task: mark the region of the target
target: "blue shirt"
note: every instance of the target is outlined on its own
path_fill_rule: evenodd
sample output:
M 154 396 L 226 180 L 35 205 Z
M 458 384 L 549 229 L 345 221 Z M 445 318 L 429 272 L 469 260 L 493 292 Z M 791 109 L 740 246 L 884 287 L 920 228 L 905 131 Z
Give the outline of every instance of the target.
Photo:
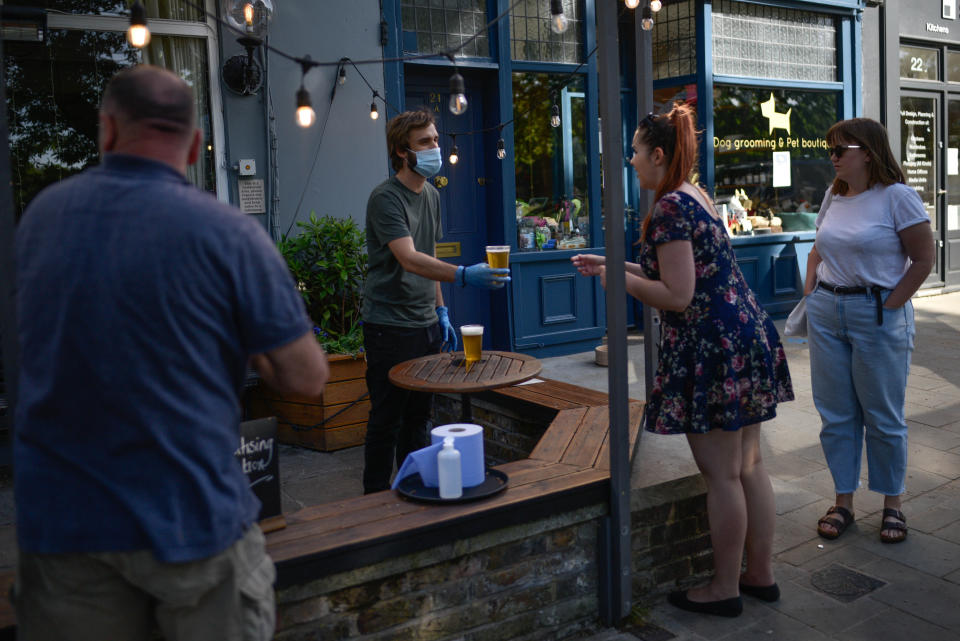
M 188 184 L 180 174 L 163 164 L 135 156 L 108 154 L 101 165 L 45 189 L 29 204 L 16 235 L 18 326 L 22 353 L 19 397 L 15 416 L 14 467 L 19 549 L 34 554 L 152 549 L 162 562 L 181 562 L 206 558 L 228 548 L 255 520 L 259 506 L 233 453 L 238 445 L 239 395 L 249 354 L 269 351 L 302 336 L 312 327 L 285 264 L 259 223 Z

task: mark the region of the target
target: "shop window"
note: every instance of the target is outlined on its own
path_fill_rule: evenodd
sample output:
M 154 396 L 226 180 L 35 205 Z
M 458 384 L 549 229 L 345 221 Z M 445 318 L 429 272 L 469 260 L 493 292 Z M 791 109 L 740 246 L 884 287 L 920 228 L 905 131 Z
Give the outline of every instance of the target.
M 659 88 L 654 90 L 653 95 L 654 113 L 665 113 L 671 110 L 674 104 L 679 103 L 688 105 L 696 111 L 697 101 L 697 88 L 695 83 L 691 83 L 683 86 L 675 86 Z
M 939 80 L 939 49 L 902 45 L 899 51 L 900 77 L 904 79 L 927 80 Z M 952 59 L 948 59 L 949 64 Z
M 46 9 L 62 14 L 75 14 L 109 16 L 129 16 L 131 2 L 124 0 L 17 0 L 6 3 L 20 7 L 30 7 Z M 201 22 L 205 20 L 202 8 L 196 5 L 202 4 L 202 0 L 194 0 L 189 3 L 182 0 L 142 0 L 148 19 L 163 19 Z
M 714 124 L 715 200 L 722 205 L 739 194 L 752 215 L 781 217 L 784 231 L 799 231 L 813 228 L 813 213 L 818 211 L 824 192 L 835 177 L 825 139 L 827 131 L 837 121 L 839 93 L 786 89 L 772 90 L 719 84 L 714 91 Z
M 900 156 L 906 184 L 918 192 L 928 212 L 934 230 L 937 230 L 936 200 L 937 176 L 939 170 L 937 148 L 937 103 L 935 98 L 902 96 L 900 102 L 900 117 L 901 137 Z M 957 148 L 951 147 L 948 153 L 949 164 L 954 166 L 948 167 L 948 175 L 954 175 L 958 171 L 955 162 L 958 152 Z M 949 142 L 953 146 L 955 137 L 951 136 Z M 952 116 L 956 109 L 951 109 Z
M 562 0 L 564 13 L 568 21 L 568 28 L 561 34 L 554 33 L 550 27 L 550 3 L 542 0 L 523 0 L 510 10 L 511 54 L 514 60 L 568 63 L 579 63 L 584 61 L 584 50 L 582 17 L 580 0 Z
M 97 139 L 99 101 L 106 82 L 119 70 L 143 62 L 171 69 L 192 87 L 197 105 L 198 125 L 203 131 L 202 152 L 198 163 L 188 168 L 188 179 L 202 189 L 215 192 L 215 170 L 211 124 L 206 40 L 199 38 L 189 38 L 154 34 L 149 46 L 140 51 L 127 45 L 124 31 L 56 30 L 48 31 L 46 42 L 8 41 L 4 43 L 5 75 L 13 196 L 17 218 L 41 189 L 99 162 Z
M 960 51 L 955 51 L 951 50 L 947 52 L 947 80 L 950 82 L 960 82 Z
M 487 21 L 487 0 L 401 0 L 401 16 L 404 35 L 404 51 L 410 53 L 442 53 L 468 43 L 454 55 L 460 57 L 490 57 L 490 43 L 485 29 Z M 470 42 L 473 34 L 481 34 Z
M 837 19 L 833 16 L 804 11 L 725 0 L 717 0 L 713 5 L 712 21 L 714 74 L 720 75 L 832 82 L 838 80 L 837 57 Z
M 692 0 L 684 0 L 680 2 L 664 4 L 660 12 L 656 14 L 652 36 L 653 73 L 655 79 L 666 78 L 696 74 L 696 40 L 695 7 Z
M 516 119 L 514 126 L 518 243 L 520 250 L 542 250 L 589 247 L 588 172 L 586 141 L 586 117 L 584 83 L 582 77 L 564 74 L 514 73 L 513 78 L 513 96 Z M 553 127 L 554 104 L 559 115 L 559 126 Z

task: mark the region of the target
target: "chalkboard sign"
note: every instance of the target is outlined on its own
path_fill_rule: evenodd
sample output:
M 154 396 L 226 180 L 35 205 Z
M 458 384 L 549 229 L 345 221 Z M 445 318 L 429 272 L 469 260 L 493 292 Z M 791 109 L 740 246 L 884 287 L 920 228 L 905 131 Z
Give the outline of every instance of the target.
M 244 472 L 248 477 L 253 492 L 261 502 L 262 506 L 258 521 L 281 515 L 281 502 L 277 445 L 277 417 L 269 417 L 240 423 L 240 444 L 235 454 L 240 461 Z

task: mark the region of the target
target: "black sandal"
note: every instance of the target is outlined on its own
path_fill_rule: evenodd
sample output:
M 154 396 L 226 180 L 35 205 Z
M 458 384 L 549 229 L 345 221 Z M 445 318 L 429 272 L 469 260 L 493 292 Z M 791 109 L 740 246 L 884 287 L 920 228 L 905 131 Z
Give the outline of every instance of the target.
M 841 506 L 836 505 L 828 509 L 825 516 L 819 519 L 817 531 L 821 537 L 830 540 L 837 539 L 854 521 L 854 515 L 847 509 Z M 834 528 L 837 532 L 828 532 L 822 529 L 822 525 L 828 525 Z M 841 519 L 829 518 L 832 514 L 837 514 Z
M 906 525 L 906 519 L 902 512 L 896 509 L 890 508 L 884 508 L 882 514 L 882 518 L 880 534 L 880 540 L 884 543 L 899 543 L 905 540 L 907 536 L 908 529 Z M 893 536 L 888 535 L 884 535 L 884 531 L 889 531 L 892 530 L 902 534 L 897 534 Z M 897 519 L 897 521 L 886 521 L 887 518 Z

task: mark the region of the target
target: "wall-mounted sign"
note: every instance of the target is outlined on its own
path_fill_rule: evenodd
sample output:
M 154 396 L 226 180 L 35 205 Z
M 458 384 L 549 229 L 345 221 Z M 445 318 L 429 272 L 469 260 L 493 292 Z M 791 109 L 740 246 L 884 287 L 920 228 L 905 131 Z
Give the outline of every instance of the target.
M 265 213 L 265 192 L 263 179 L 252 179 L 246 178 L 238 180 L 239 201 L 239 205 L 242 212 L 252 214 Z
M 436 258 L 453 258 L 461 256 L 461 247 L 460 242 L 445 242 L 436 244 Z

